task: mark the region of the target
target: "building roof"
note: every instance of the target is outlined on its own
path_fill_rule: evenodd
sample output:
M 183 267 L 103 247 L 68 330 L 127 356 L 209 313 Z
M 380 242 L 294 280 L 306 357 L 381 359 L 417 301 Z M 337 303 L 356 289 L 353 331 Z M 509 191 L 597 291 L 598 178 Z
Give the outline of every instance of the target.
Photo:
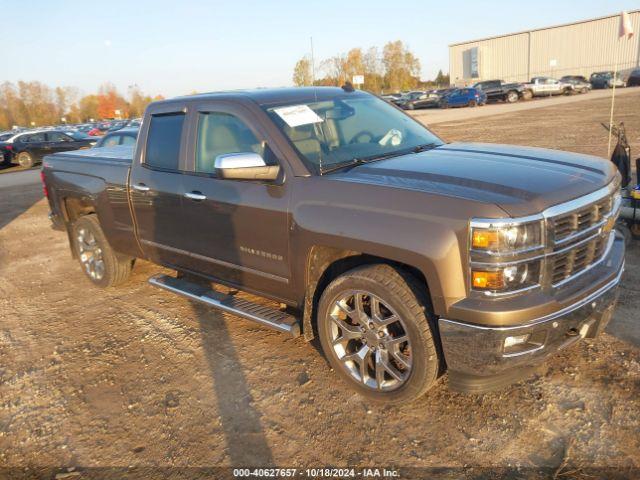
M 449 44 L 449 47 L 452 47 L 466 44 L 479 42 L 489 40 L 505 37 L 540 31 L 565 27 L 585 23 L 593 22 L 620 16 L 620 12 L 615 14 L 599 17 L 572 22 L 545 27 L 538 28 L 503 34 L 471 40 L 458 42 Z M 633 10 L 626 13 L 631 14 L 640 13 L 640 10 Z

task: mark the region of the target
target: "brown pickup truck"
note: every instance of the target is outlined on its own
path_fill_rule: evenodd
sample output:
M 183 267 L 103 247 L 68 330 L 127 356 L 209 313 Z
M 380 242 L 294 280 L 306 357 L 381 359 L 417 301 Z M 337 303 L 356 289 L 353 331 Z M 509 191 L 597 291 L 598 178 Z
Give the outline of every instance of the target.
M 552 354 L 583 338 L 599 335 L 611 317 L 624 264 L 624 243 L 614 227 L 620 204 L 618 173 L 610 163 L 599 158 L 550 150 L 486 144 L 447 143 L 395 107 L 374 96 L 347 88 L 296 88 L 197 95 L 153 103 L 147 108 L 135 149 L 117 146 L 46 156 L 42 173 L 54 224 L 67 231 L 71 249 L 89 280 L 96 286 L 109 287 L 126 281 L 137 257 L 177 271 L 176 276 L 155 275 L 150 284 L 306 340 L 318 337 L 327 359 L 341 377 L 363 395 L 383 401 L 406 402 L 422 395 L 447 371 L 450 387 L 467 392 L 483 392 L 517 381 Z M 243 295 L 228 293 L 221 285 L 263 296 L 265 300 L 254 304 Z

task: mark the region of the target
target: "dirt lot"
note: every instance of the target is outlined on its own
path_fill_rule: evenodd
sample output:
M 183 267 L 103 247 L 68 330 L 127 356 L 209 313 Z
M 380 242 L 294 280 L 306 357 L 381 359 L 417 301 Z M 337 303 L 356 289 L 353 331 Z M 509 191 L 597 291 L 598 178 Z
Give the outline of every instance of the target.
M 339 382 L 315 347 L 236 318 L 206 309 L 147 285 L 145 280 L 159 268 L 139 261 L 127 286 L 103 291 L 90 287 L 69 255 L 65 234 L 50 230 L 39 186 L 0 189 L 0 477 L 85 478 L 121 478 L 130 466 L 143 478 L 220 477 L 222 472 L 180 468 L 248 465 L 306 467 L 334 466 L 427 467 L 432 470 L 404 470 L 403 478 L 639 478 L 640 467 L 640 242 L 629 248 L 620 305 L 606 335 L 592 342 L 583 342 L 554 358 L 532 379 L 495 394 L 468 396 L 448 392 L 445 377 L 426 397 L 406 407 L 381 407 L 368 403 Z M 447 139 L 528 144 L 605 155 L 606 133 L 599 123 L 608 121 L 607 100 L 594 100 L 450 124 L 437 124 L 434 129 Z M 634 143 L 640 134 L 640 91 L 620 105 L 618 119 L 626 122 Z M 499 476 L 485 468 L 502 468 Z

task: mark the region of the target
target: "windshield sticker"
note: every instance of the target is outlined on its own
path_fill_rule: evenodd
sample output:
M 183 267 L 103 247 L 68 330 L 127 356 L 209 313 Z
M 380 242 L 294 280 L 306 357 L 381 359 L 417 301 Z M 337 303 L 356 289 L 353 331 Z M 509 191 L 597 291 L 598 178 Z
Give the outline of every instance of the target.
M 289 127 L 294 128 L 299 126 L 323 122 L 323 121 L 307 104 L 283 107 L 274 109 L 275 113 L 280 116 Z
M 396 129 L 391 129 L 380 139 L 378 143 L 382 146 L 389 146 L 387 145 L 397 146 L 402 143 L 402 132 Z

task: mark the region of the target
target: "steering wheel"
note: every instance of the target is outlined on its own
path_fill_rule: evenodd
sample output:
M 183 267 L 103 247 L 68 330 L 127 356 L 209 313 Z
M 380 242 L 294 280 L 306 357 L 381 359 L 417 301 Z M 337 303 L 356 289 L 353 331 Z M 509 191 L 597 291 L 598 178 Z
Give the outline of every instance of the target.
M 369 131 L 365 130 L 359 132 L 355 135 L 354 136 L 349 143 L 351 144 L 360 143 L 371 143 L 374 138 L 374 134 Z M 369 137 L 368 141 L 364 142 L 360 141 L 360 138 L 365 136 Z

